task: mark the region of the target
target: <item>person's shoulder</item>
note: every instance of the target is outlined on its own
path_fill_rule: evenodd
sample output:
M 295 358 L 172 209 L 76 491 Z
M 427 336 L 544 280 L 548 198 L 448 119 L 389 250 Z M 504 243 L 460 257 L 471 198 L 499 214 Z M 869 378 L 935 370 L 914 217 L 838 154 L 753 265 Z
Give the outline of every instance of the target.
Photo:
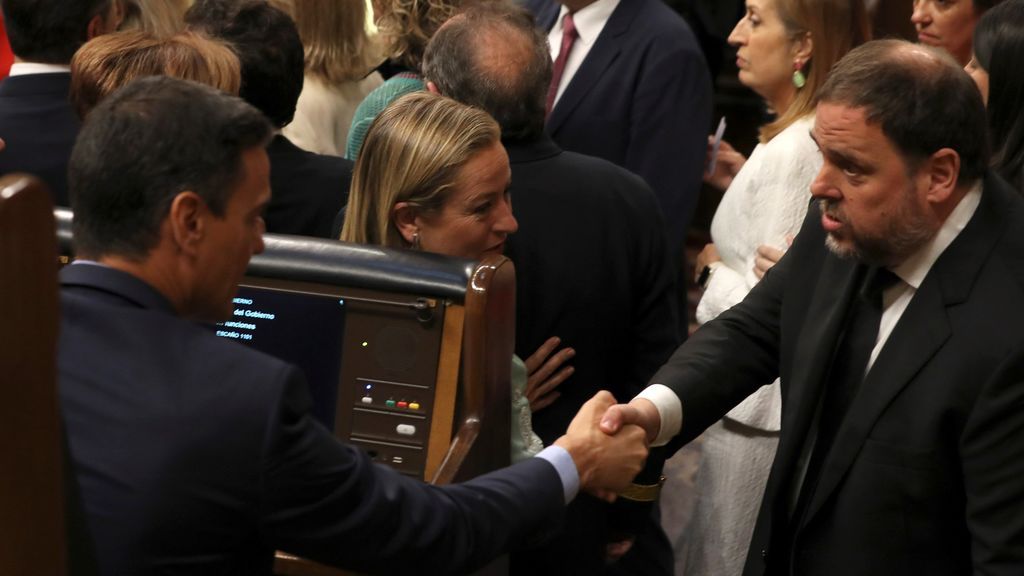
M 603 200 L 618 209 L 622 209 L 634 213 L 646 213 L 659 210 L 656 196 L 648 184 L 639 176 L 620 166 L 601 158 L 569 151 L 564 151 L 551 161 L 552 165 L 556 165 L 558 170 L 550 170 L 555 166 L 537 166 L 538 171 L 542 176 L 546 173 L 557 173 L 565 185 L 563 189 L 574 192 L 592 201 Z
M 637 32 L 643 34 L 652 44 L 691 48 L 698 47 L 694 33 L 684 18 L 661 0 L 620 0 L 624 2 L 636 2 L 637 13 L 635 22 L 642 27 Z

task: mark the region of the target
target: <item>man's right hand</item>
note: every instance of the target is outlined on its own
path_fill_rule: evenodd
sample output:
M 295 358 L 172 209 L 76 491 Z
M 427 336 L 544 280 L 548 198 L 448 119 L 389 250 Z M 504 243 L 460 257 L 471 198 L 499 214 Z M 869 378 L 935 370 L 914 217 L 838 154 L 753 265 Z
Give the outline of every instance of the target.
M 617 402 L 608 391 L 601 391 L 584 404 L 571 423 L 565 435 L 554 442 L 568 451 L 577 467 L 581 489 L 602 496 L 624 490 L 641 470 L 648 454 L 646 434 L 639 426 L 625 425 L 614 435 L 609 435 L 599 429 L 599 425 L 607 410 Z

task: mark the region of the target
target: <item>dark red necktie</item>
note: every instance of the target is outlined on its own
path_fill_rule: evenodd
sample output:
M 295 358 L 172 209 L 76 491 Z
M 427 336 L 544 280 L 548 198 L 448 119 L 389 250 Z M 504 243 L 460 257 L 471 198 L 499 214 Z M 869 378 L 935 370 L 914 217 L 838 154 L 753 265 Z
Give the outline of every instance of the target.
M 546 101 L 546 111 L 549 116 L 553 107 L 564 70 L 567 61 L 573 45 L 578 35 L 571 13 L 567 13 L 563 19 L 563 32 L 560 50 L 553 66 L 553 74 Z

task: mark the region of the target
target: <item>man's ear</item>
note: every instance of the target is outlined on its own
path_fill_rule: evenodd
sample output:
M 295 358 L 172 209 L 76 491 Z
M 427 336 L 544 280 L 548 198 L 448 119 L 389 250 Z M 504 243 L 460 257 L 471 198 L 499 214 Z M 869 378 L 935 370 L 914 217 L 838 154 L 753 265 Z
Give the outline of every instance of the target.
M 426 83 L 426 87 L 427 91 L 433 94 L 440 95 L 441 94 L 435 83 L 429 80 Z
M 957 187 L 960 167 L 960 158 L 958 153 L 950 148 L 942 148 L 931 155 L 927 161 L 926 167 L 928 180 L 928 190 L 925 199 L 932 204 L 942 204 L 950 199 Z
M 184 191 L 175 196 L 170 208 L 168 217 L 172 233 L 172 238 L 175 246 L 179 252 L 188 255 L 194 255 L 198 252 L 198 248 L 205 236 L 208 219 L 214 217 L 206 204 L 196 193 L 189 191 Z
M 95 15 L 89 22 L 87 26 L 87 34 L 86 39 L 91 40 L 96 37 L 116 31 L 125 17 L 125 7 L 122 0 L 111 0 L 112 4 L 106 13 L 100 13 Z
M 419 226 L 417 222 L 417 214 L 415 208 L 407 202 L 398 202 L 392 209 L 392 220 L 400 234 L 408 245 L 414 245 L 415 236 L 419 233 Z

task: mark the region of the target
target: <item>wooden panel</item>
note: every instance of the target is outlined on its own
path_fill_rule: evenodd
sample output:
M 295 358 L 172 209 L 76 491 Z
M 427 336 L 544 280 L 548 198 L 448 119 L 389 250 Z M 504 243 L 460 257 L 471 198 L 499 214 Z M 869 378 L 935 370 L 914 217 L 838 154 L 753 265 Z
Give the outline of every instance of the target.
M 0 178 L 0 346 L 0 486 L 0 574 L 65 574 L 64 494 L 61 479 L 62 463 L 56 382 L 56 342 L 58 315 L 55 230 L 49 193 L 36 180 L 13 176 Z

